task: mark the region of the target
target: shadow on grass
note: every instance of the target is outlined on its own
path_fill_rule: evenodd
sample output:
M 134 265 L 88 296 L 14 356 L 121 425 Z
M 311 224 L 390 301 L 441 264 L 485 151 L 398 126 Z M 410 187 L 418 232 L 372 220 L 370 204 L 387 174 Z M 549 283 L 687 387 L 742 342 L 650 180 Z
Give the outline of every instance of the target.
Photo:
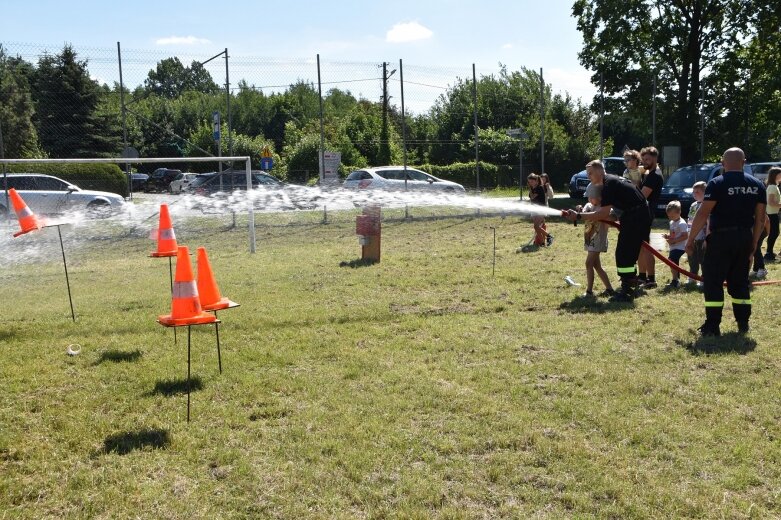
M 527 244 L 525 245 L 520 247 L 516 249 L 516 253 L 527 253 L 536 252 L 540 250 L 541 248 L 542 247 L 534 244 Z
M 148 397 L 156 395 L 171 396 L 179 394 L 186 394 L 188 390 L 188 381 L 185 379 L 179 379 L 175 380 L 166 380 L 157 382 L 153 390 L 143 396 Z M 203 384 L 201 378 L 196 376 L 190 379 L 190 392 L 201 390 L 203 389 Z
M 634 302 L 610 302 L 605 299 L 601 299 L 591 296 L 578 296 L 567 302 L 562 302 L 558 308 L 573 313 L 594 313 L 599 314 L 611 311 L 628 310 L 636 308 Z
M 102 353 L 98 360 L 92 365 L 98 365 L 107 362 L 112 362 L 116 363 L 125 362 L 134 362 L 140 359 L 143 354 L 138 350 L 127 352 L 116 350 L 110 350 Z
M 166 449 L 170 444 L 171 440 L 168 430 L 160 429 L 143 429 L 134 431 L 117 433 L 109 436 L 104 440 L 103 449 L 97 454 L 104 454 L 115 453 L 121 455 L 127 454 L 135 450 L 152 449 Z
M 677 340 L 678 344 L 689 351 L 693 355 L 715 355 L 736 354 L 745 355 L 755 350 L 757 343 L 755 340 L 743 334 L 736 332 L 730 332 L 718 337 L 699 337 L 694 341 Z
M 367 267 L 379 263 L 379 262 L 369 259 L 356 259 L 348 262 L 346 261 L 340 262 L 339 267 L 348 267 L 352 268 Z
M 11 328 L 6 328 L 8 329 L 4 329 L 0 330 L 0 340 L 9 340 L 15 337 L 16 335 L 16 330 Z

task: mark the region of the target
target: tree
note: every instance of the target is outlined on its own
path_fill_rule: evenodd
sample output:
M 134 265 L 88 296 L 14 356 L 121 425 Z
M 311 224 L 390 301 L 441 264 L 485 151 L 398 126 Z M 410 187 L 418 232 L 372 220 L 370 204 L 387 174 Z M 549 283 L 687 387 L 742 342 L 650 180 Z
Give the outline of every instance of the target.
M 698 127 L 701 84 L 727 53 L 741 47 L 751 32 L 748 16 L 751 11 L 743 0 L 576 0 L 573 9 L 579 31 L 583 34 L 584 46 L 578 57 L 585 68 L 595 71 L 591 81 L 598 85 L 602 74 L 605 95 L 611 99 L 605 104 L 608 111 L 629 114 L 648 114 L 631 123 L 637 133 L 645 130 L 645 142 L 650 142 L 652 83 L 655 74 L 657 78 L 657 92 L 661 102 L 659 106 L 659 144 L 681 144 L 683 161 L 687 164 L 698 158 L 699 134 Z
M 109 123 L 109 119 L 97 113 L 99 101 L 104 94 L 97 82 L 90 78 L 86 61 L 78 61 L 75 51 L 67 44 L 58 55 L 44 55 L 40 60 L 33 76 L 33 97 L 37 106 L 35 120 L 42 149 L 52 157 L 59 158 L 101 156 L 112 156 L 117 154 L 121 148 L 121 141 L 117 126 Z
M 171 99 L 178 97 L 187 91 L 194 91 L 208 93 L 215 93 L 219 91 L 219 87 L 213 80 L 208 71 L 198 61 L 193 61 L 190 67 L 185 67 L 178 58 L 174 57 L 161 60 L 154 69 L 149 72 L 144 86 L 148 92 L 159 96 Z
M 19 58 L 9 58 L 0 45 L 0 128 L 2 132 L 4 153 L 6 158 L 35 158 L 41 156 L 37 133 L 32 120 L 34 115 L 33 101 L 30 92 L 29 79 L 33 70 L 31 66 Z

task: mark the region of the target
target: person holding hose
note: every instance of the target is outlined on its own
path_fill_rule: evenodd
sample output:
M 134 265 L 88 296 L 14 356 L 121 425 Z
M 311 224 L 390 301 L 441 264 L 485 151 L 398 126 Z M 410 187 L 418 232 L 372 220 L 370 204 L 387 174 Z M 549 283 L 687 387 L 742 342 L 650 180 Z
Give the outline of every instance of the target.
M 727 289 L 732 299 L 732 309 L 740 333 L 748 333 L 752 307 L 749 276 L 749 266 L 765 224 L 766 216 L 766 190 L 764 184 L 752 176 L 744 173 L 745 153 L 737 147 L 725 151 L 722 157 L 723 174 L 712 179 L 706 187 L 704 200 L 694 219 L 686 246 L 687 255 L 694 252 L 694 239 L 709 219 L 709 234 L 706 239 L 707 244 L 702 268 L 706 319 L 699 331 L 702 336 L 720 336 L 720 325 L 724 303 L 723 282 L 727 282 Z
M 620 221 L 621 225 L 618 234 L 615 255 L 616 266 L 621 282 L 621 289 L 608 301 L 615 302 L 627 302 L 632 301 L 637 280 L 636 264 L 643 240 L 650 234 L 651 218 L 645 195 L 633 183 L 615 175 L 606 174 L 603 163 L 597 159 L 586 164 L 586 170 L 591 184 L 602 186 L 602 205 L 598 211 L 581 213 L 571 210 L 562 210 L 562 216 L 571 221 L 584 220 L 591 221 L 608 220 L 613 209 L 621 211 Z

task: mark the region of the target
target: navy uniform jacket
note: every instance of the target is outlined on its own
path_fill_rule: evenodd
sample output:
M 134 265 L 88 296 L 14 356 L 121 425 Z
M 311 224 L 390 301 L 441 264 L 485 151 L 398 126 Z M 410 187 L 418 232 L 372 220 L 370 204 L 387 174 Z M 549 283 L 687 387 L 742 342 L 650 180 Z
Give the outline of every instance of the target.
M 729 171 L 711 180 L 706 187 L 704 200 L 717 202 L 710 215 L 710 231 L 716 231 L 731 228 L 753 228 L 754 222 L 754 213 L 757 204 L 766 204 L 766 190 L 764 185 L 756 178 L 741 171 Z

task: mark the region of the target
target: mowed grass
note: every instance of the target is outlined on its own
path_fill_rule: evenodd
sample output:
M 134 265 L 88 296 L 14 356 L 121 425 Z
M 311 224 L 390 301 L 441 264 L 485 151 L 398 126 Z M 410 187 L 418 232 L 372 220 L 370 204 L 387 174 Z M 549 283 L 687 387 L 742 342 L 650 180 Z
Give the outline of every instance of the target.
M 518 217 L 419 219 L 384 223 L 381 264 L 340 268 L 360 255 L 351 214 L 333 215 L 327 225 L 314 213 L 287 217 L 258 216 L 257 254 L 248 254 L 246 220 L 229 229 L 224 218 L 175 222 L 180 245 L 206 246 L 222 293 L 242 305 L 220 313 L 223 374 L 218 373 L 214 328 L 192 327 L 192 421 L 186 423 L 186 329 L 179 329 L 177 340 L 154 320 L 170 310 L 167 260 L 146 257 L 155 245 L 140 232 L 114 231 L 76 246 L 78 230 L 63 233 L 77 321 L 71 322 L 56 232 L 51 229 L 20 237 L 12 246 L 46 244 L 46 255 L 2 268 L 0 283 L 3 305 L 0 334 L 0 518 L 681 518 L 764 518 L 781 516 L 781 394 L 776 285 L 755 289 L 751 335 L 739 337 L 727 306 L 721 340 L 704 345 L 693 332 L 703 319 L 702 295 L 695 291 L 654 291 L 630 305 L 586 302 L 562 280 L 567 274 L 584 284 L 582 228 L 550 221 L 555 246 L 517 255 L 514 249 L 530 240 L 532 224 Z M 609 273 L 615 278 L 611 236 L 611 253 L 602 257 Z M 492 277 L 493 226 L 497 232 L 496 269 Z M 81 355 L 68 357 L 65 348 L 80 343 Z M 658 279 L 668 281 L 670 270 L 658 263 Z M 781 276 L 773 265 L 769 277 Z

